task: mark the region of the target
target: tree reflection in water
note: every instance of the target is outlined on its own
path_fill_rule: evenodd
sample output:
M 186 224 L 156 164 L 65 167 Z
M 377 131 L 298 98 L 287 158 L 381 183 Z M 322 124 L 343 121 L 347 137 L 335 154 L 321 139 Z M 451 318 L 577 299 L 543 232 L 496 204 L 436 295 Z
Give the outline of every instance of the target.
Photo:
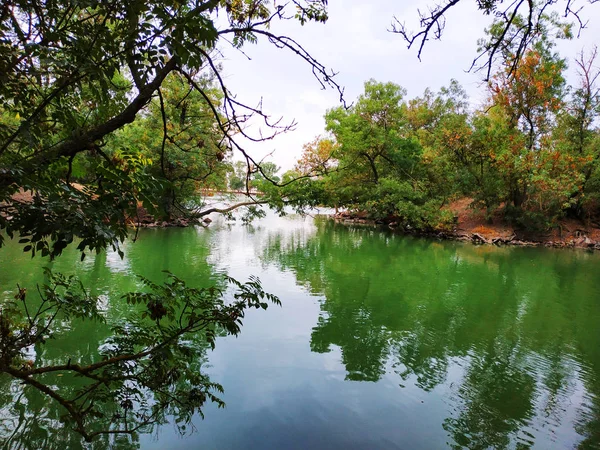
M 402 237 L 366 228 L 346 228 L 324 219 L 313 236 L 298 235 L 284 240 L 274 234 L 263 252 L 263 258 L 295 273 L 298 282 L 315 294 L 322 294 L 321 313 L 311 335 L 311 351 L 323 353 L 337 345 L 349 380 L 375 382 L 392 370 L 401 378 L 400 384 L 409 382 L 425 391 L 440 390 L 449 409 L 443 425 L 456 448 L 505 448 L 556 445 L 555 430 L 573 424 L 583 448 L 598 448 L 600 423 L 600 335 L 595 332 L 600 311 L 597 295 L 600 290 L 600 279 L 585 276 L 594 272 L 597 261 L 584 252 L 485 247 Z M 448 382 L 450 372 L 460 374 L 459 381 Z M 573 404 L 573 400 L 582 397 L 583 401 Z
M 282 232 L 283 222 L 267 222 L 250 230 L 240 227 L 214 229 L 213 242 L 209 234 L 192 230 L 159 230 L 149 245 L 133 245 L 121 266 L 102 255 L 82 262 L 81 281 L 106 300 L 105 310 L 108 323 L 118 322 L 128 311 L 113 293 L 136 290 L 135 272 L 157 280 L 165 267 L 201 286 L 214 279 L 223 262 L 230 264 L 233 249 L 245 248 L 239 274 L 261 269 L 247 264 L 257 253 L 274 278 L 283 271 L 294 274 L 280 278 L 295 281 L 318 301 L 319 318 L 310 315 L 289 319 L 290 311 L 301 311 L 308 297 L 300 295 L 294 307 L 282 296 L 284 307 L 277 316 L 296 321 L 298 340 L 280 339 L 278 325 L 265 316 L 259 335 L 245 342 L 248 333 L 219 358 L 246 357 L 248 361 L 221 361 L 220 372 L 226 393 L 238 391 L 240 410 L 234 410 L 235 397 L 227 414 L 212 414 L 214 430 L 200 429 L 200 439 L 247 444 L 247 435 L 230 441 L 222 436 L 229 430 L 264 424 L 262 442 L 282 442 L 290 436 L 269 426 L 275 416 L 287 434 L 300 422 L 299 434 L 341 432 L 347 424 L 367 423 L 347 435 L 378 446 L 378 438 L 396 419 L 395 414 L 423 418 L 423 411 L 436 413 L 425 425 L 440 423 L 435 436 L 446 433 L 449 446 L 472 448 L 561 448 L 599 449 L 600 437 L 600 336 L 596 331 L 600 315 L 600 279 L 587 276 L 596 271 L 598 256 L 579 251 L 483 247 L 402 237 L 371 229 L 351 229 L 323 220 Z M 63 425 L 60 408 L 35 392 L 0 377 L 0 432 L 6 448 L 81 448 L 80 437 Z M 82 359 L 95 358 L 98 346 L 108 335 L 108 327 L 64 324 L 69 337 L 61 346 L 36 349 L 36 357 L 45 363 L 58 362 L 65 351 Z M 347 382 L 318 382 L 335 372 L 317 370 L 323 359 L 291 354 L 309 346 L 313 354 L 331 351 L 331 357 L 340 358 Z M 35 285 L 36 267 L 25 273 L 20 265 L 3 265 L 0 269 L 0 284 L 10 286 L 10 280 L 21 280 L 23 284 Z M 338 410 L 352 404 L 355 399 L 315 398 L 326 389 L 334 396 L 349 392 L 367 400 L 374 393 L 379 396 L 358 415 Z M 129 439 L 103 438 L 93 443 L 91 448 L 137 448 L 144 439 L 140 434 Z M 71 267 L 78 256 L 55 261 L 56 272 Z M 433 400 L 428 409 L 414 410 L 414 389 L 420 393 L 416 402 Z M 76 389 L 78 380 L 55 379 L 63 388 Z M 301 371 L 290 359 L 317 364 Z M 393 440 L 405 435 L 403 430 L 394 430 L 383 437 Z M 391 416 L 384 419 L 369 415 L 379 407 Z M 197 363 L 203 363 L 205 346 L 198 342 Z M 261 372 L 276 360 L 276 375 Z M 419 445 L 421 429 L 414 430 L 412 443 Z M 254 343 L 261 353 L 253 353 L 247 343 Z M 261 403 L 263 393 L 269 400 L 262 410 Z M 388 392 L 389 385 L 407 387 Z M 301 422 L 294 414 L 302 406 Z M 248 379 L 257 384 L 246 390 Z M 244 410 L 254 399 L 256 407 Z M 305 335 L 306 322 L 312 331 Z
M 86 377 L 60 370 L 42 374 L 38 380 L 66 401 L 77 407 L 81 404 L 82 418 L 86 413 L 86 430 L 94 437 L 91 442 L 84 444 L 81 433 L 75 432 L 72 418 L 64 407 L 37 389 L 5 374 L 0 375 L 0 443 L 2 448 L 15 449 L 139 448 L 139 434 L 152 432 L 159 425 L 177 421 L 181 431 L 186 433 L 194 424 L 187 424 L 186 407 L 190 399 L 176 399 L 154 412 L 154 406 L 171 392 L 187 392 L 197 386 L 209 386 L 210 382 L 203 372 L 209 345 L 205 333 L 190 333 L 149 356 L 149 368 L 138 379 L 130 377 L 124 384 L 123 391 L 134 390 L 141 387 L 146 390 L 139 393 L 153 413 L 150 421 L 138 402 L 127 409 L 134 410 L 127 418 L 126 434 L 115 433 L 115 422 L 122 418 L 123 401 L 119 394 L 111 395 L 117 384 L 106 382 L 97 386 Z M 165 279 L 164 268 L 173 267 L 176 255 L 177 269 L 197 286 L 217 286 L 217 292 L 225 291 L 227 283 L 206 260 L 209 254 L 206 236 L 196 236 L 192 228 L 181 234 L 162 230 L 160 243 L 164 252 L 157 251 L 157 246 L 137 246 L 124 260 L 112 258 L 112 253 L 102 252 L 81 262 L 78 253 L 68 249 L 62 257 L 51 263 L 42 259 L 27 260 L 28 270 L 24 272 L 19 264 L 3 265 L 0 285 L 14 289 L 17 281 L 28 288 L 35 306 L 35 286 L 47 282 L 41 276 L 43 267 L 49 265 L 56 271 L 77 268 L 83 285 L 101 299 L 99 306 L 106 321 L 71 319 L 60 316 L 52 324 L 52 338 L 31 348 L 31 367 L 44 367 L 71 364 L 83 366 L 105 360 L 100 350 L 103 344 L 114 338 L 112 330 L 116 327 L 135 329 L 140 311 L 121 298 L 124 291 L 140 289 L 142 282 L 135 274 L 140 273 L 159 282 Z M 9 255 L 16 247 L 7 246 L 8 261 L 18 262 L 22 253 Z M 122 334 L 133 340 L 136 332 L 130 331 Z M 115 379 L 119 378 L 121 367 L 115 367 Z M 175 328 L 167 324 L 165 335 Z M 142 362 L 138 360 L 132 365 L 143 368 Z M 160 373 L 164 366 L 170 371 L 166 375 Z M 137 321 L 132 327 L 128 320 L 132 317 Z M 12 298 L 11 292 L 7 289 L 5 298 Z M 175 366 L 162 362 L 176 360 Z M 223 330 L 217 329 L 217 333 L 226 334 Z

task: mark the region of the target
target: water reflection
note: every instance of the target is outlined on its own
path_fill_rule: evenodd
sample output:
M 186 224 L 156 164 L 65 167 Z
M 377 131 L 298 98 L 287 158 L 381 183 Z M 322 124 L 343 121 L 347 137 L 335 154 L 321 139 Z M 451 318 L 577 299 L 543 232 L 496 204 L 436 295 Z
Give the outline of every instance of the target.
M 74 320 L 59 320 L 53 332 L 53 338 L 43 345 L 38 344 L 32 349 L 31 360 L 38 365 L 56 365 L 68 362 L 86 365 L 100 360 L 99 347 L 111 334 L 111 325 L 124 321 L 129 315 L 131 307 L 121 298 L 121 294 L 140 288 L 139 274 L 156 281 L 162 281 L 166 277 L 162 271 L 168 268 L 187 280 L 190 286 L 204 286 L 216 283 L 214 267 L 206 262 L 211 248 L 207 243 L 208 236 L 191 229 L 184 230 L 145 231 L 141 233 L 139 246 L 126 243 L 126 256 L 123 260 L 114 252 L 109 251 L 90 256 L 81 261 L 78 253 L 72 248 L 54 262 L 39 258 L 31 259 L 21 253 L 20 248 L 12 243 L 2 250 L 4 257 L 0 265 L 0 284 L 3 300 L 10 300 L 14 295 L 17 283 L 28 288 L 31 297 L 35 297 L 35 285 L 44 283 L 42 267 L 50 266 L 56 272 L 77 273 L 86 288 L 98 297 L 99 305 L 106 317 L 108 323 Z M 139 434 L 153 431 L 153 427 L 146 427 L 131 435 L 101 435 L 91 443 L 83 443 L 80 435 L 72 431 L 64 421 L 65 410 L 39 391 L 29 386 L 24 388 L 21 384 L 5 375 L 0 375 L 0 447 L 7 449 L 102 449 L 111 448 L 120 449 L 139 448 Z M 74 398 L 89 385 L 89 381 L 81 377 L 52 373 L 43 376 L 39 379 L 64 398 Z M 191 360 L 180 362 L 194 367 L 198 373 L 206 362 L 207 343 L 199 336 L 186 344 L 195 350 L 190 355 Z M 107 428 L 114 415 L 114 404 L 94 400 L 94 406 L 100 413 L 90 425 L 89 431 Z
M 219 340 L 216 352 L 197 351 L 200 362 L 209 357 L 211 378 L 224 386 L 227 410 L 207 410 L 205 422 L 196 421 L 197 433 L 179 440 L 170 426 L 161 427 L 158 439 L 142 434 L 127 442 L 98 441 L 97 449 L 115 445 L 148 448 L 405 448 L 600 448 L 600 277 L 596 277 L 600 256 L 578 251 L 484 247 L 406 238 L 368 228 L 347 228 L 328 221 L 270 215 L 251 227 L 216 221 L 207 229 L 146 230 L 128 250 L 124 263 L 105 253 L 80 263 L 73 252 L 53 263 L 55 271 L 77 271 L 84 284 L 101 296 L 109 323 L 120 320 L 128 311 L 118 294 L 140 287 L 135 273 L 158 280 L 166 267 L 193 285 L 201 286 L 223 271 L 239 279 L 259 274 L 266 290 L 281 297 L 284 307 L 248 315 L 241 337 Z M 49 401 L 0 377 L 1 433 L 5 448 L 80 448 L 79 437 L 60 426 L 61 411 Z M 105 327 L 66 323 L 64 347 L 36 349 L 36 357 L 46 362 L 58 361 L 66 352 L 81 358 L 92 358 L 109 331 Z M 17 283 L 35 285 L 46 262 L 26 258 L 10 246 L 4 249 L 0 268 L 0 288 L 8 298 Z M 24 437 L 20 440 L 9 438 L 14 429 Z M 77 380 L 57 380 L 57 384 L 67 385 Z
M 294 272 L 299 282 L 324 295 L 320 315 L 311 335 L 311 351 L 322 353 L 339 346 L 347 380 L 376 382 L 391 370 L 397 374 L 400 385 L 412 384 L 426 392 L 438 391 L 448 406 L 448 414 L 442 425 L 451 438 L 449 445 L 468 448 L 569 447 L 580 441 L 581 448 L 599 448 L 598 369 L 600 341 L 597 325 L 600 314 L 600 279 L 588 275 L 597 272 L 598 259 L 582 252 L 483 247 L 405 238 L 369 230 L 341 228 L 330 222 L 320 222 L 318 233 L 308 239 L 271 239 L 263 254 L 264 258 Z

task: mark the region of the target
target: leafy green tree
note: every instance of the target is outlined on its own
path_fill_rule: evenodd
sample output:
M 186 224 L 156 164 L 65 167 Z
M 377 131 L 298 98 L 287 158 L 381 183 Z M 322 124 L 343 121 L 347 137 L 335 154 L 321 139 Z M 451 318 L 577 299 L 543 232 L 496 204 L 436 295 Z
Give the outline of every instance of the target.
M 106 152 L 112 159 L 117 158 L 123 150 L 142 155 L 150 161 L 148 172 L 161 183 L 162 188 L 156 201 L 159 215 L 169 219 L 177 215 L 188 215 L 194 206 L 188 207 L 185 203 L 197 199 L 201 189 L 225 189 L 226 174 L 229 168 L 225 157 L 232 152 L 223 141 L 223 137 L 218 128 L 218 121 L 221 117 L 215 117 L 213 111 L 219 108 L 222 96 L 214 81 L 201 74 L 193 77 L 194 84 L 202 88 L 204 95 L 189 85 L 189 81 L 180 74 L 172 73 L 166 78 L 158 92 L 158 97 L 153 98 L 145 110 L 145 114 L 133 123 L 126 126 L 109 139 Z
M 473 197 L 476 206 L 481 206 L 485 208 L 487 218 L 491 219 L 492 215 L 498 206 L 509 198 L 509 188 L 510 172 L 507 172 L 501 162 L 505 155 L 509 155 L 521 148 L 522 142 L 519 134 L 509 127 L 501 111 L 493 108 L 486 114 L 478 113 L 472 118 L 471 131 L 467 145 L 455 151 L 456 161 L 466 175 L 466 183 L 465 192 Z
M 451 80 L 449 87 L 444 87 L 436 94 L 427 88 L 423 95 L 408 101 L 406 112 L 406 117 L 411 134 L 416 138 L 423 148 L 422 160 L 427 176 L 427 189 L 433 196 L 448 200 L 458 193 L 460 187 L 465 188 L 465 175 L 461 166 L 454 164 L 457 151 L 464 151 L 470 133 L 468 103 L 468 99 L 465 91 L 456 80 Z
M 18 236 L 25 252 L 54 258 L 73 242 L 82 253 L 113 248 L 122 255 L 121 244 L 128 236 L 128 222 L 136 215 L 139 205 L 171 215 L 175 190 L 183 202 L 198 182 L 224 186 L 226 167 L 223 160 L 231 147 L 241 152 L 249 165 L 260 166 L 235 140 L 240 134 L 257 141 L 285 131 L 290 127 L 273 125 L 261 109 L 243 104 L 226 88 L 211 51 L 223 44 L 238 48 L 262 38 L 303 57 L 321 83 L 339 89 L 332 74 L 293 39 L 270 32 L 271 22 L 293 17 L 301 22 L 327 20 L 326 2 L 311 1 L 276 7 L 263 0 L 202 0 L 189 2 L 134 0 L 129 2 L 85 0 L 79 2 L 34 0 L 0 5 L 0 235 L 0 242 Z M 0 313 L 0 371 L 58 404 L 65 421 L 88 441 L 99 435 L 132 434 L 162 422 L 168 413 L 185 422 L 208 400 L 219 401 L 214 392 L 220 388 L 200 372 L 191 339 L 213 343 L 218 332 L 237 334 L 246 308 L 263 308 L 279 300 L 263 292 L 257 279 L 244 284 L 229 279 L 237 292 L 227 305 L 218 286 L 194 290 L 172 275 L 163 286 L 145 279 L 146 290 L 123 295 L 132 312 L 113 333 L 93 362 L 78 355 L 59 354 L 56 363 L 44 366 L 27 363 L 25 349 L 43 349 L 57 327 L 57 321 L 100 320 L 94 298 L 71 276 L 49 273 L 39 298 L 20 287 L 13 300 L 3 297 Z M 272 127 L 270 135 L 249 136 L 243 124 L 256 116 Z M 56 376 L 82 377 L 81 391 L 69 392 L 55 386 Z
M 82 238 L 81 249 L 98 249 L 110 244 L 116 248 L 126 235 L 126 218 L 134 217 L 139 201 L 151 209 L 152 203 L 145 193 L 155 194 L 157 187 L 140 154 L 132 153 L 115 161 L 106 153 L 109 137 L 142 114 L 171 74 L 178 74 L 213 113 L 224 148 L 233 147 L 243 152 L 249 163 L 258 164 L 234 141 L 237 134 L 247 135 L 242 123 L 256 115 L 270 124 L 268 116 L 259 109 L 245 105 L 234 97 L 224 85 L 211 52 L 220 42 L 231 42 L 235 47 L 264 38 L 298 53 L 314 68 L 314 72 L 322 83 L 337 87 L 330 73 L 293 40 L 268 31 L 270 23 L 287 17 L 284 7 L 271 10 L 263 0 L 236 2 L 212 0 L 187 3 L 135 1 L 126 3 L 86 1 L 74 4 L 59 2 L 39 2 L 19 3 L 2 11 L 0 53 L 3 66 L 0 93 L 1 116 L 12 118 L 0 124 L 0 201 L 5 212 L 0 218 L 0 228 L 32 241 L 30 249 L 56 255 L 77 236 Z M 93 180 L 83 191 L 70 184 L 75 158 L 83 158 Z M 310 6 L 298 2 L 297 19 L 326 21 L 325 3 L 310 1 Z M 200 85 L 194 77 L 204 68 L 216 80 L 222 101 L 221 109 L 213 108 L 214 87 Z M 45 201 L 24 203 L 14 201 L 13 196 L 21 188 L 35 193 Z M 226 19 L 219 27 L 214 20 L 219 12 Z M 79 221 L 77 211 L 83 205 L 89 206 Z M 278 125 L 268 138 L 287 129 Z M 162 108 L 169 121 L 176 117 Z
M 404 125 L 403 111 L 404 107 L 403 100 L 405 92 L 401 87 L 392 83 L 380 83 L 370 80 L 365 83 L 365 91 L 351 108 L 345 109 L 340 107 L 329 111 L 326 115 L 327 130 L 333 134 L 339 146 L 339 167 L 343 172 L 343 176 L 336 177 L 345 198 L 344 205 L 352 207 L 368 207 L 368 202 L 373 202 L 378 190 L 383 189 L 390 194 L 394 190 L 402 190 L 409 195 L 412 191 L 408 178 L 414 170 L 419 156 L 419 146 L 402 136 L 402 129 Z M 402 172 L 402 184 L 392 188 L 387 177 L 398 172 Z M 372 213 L 377 210 L 383 217 L 391 212 L 381 204 L 370 203 Z
M 394 218 L 404 225 L 420 229 L 435 228 L 439 223 L 440 216 L 438 199 L 427 190 L 429 183 L 423 161 L 422 146 L 411 127 L 407 115 L 407 106 L 404 100 L 405 90 L 392 83 L 379 83 L 373 80 L 365 82 L 365 91 L 350 108 L 335 108 L 326 113 L 327 131 L 331 133 L 333 140 L 317 140 L 305 147 L 305 152 L 298 164 L 299 171 L 309 176 L 314 173 L 318 178 L 312 185 L 312 194 L 321 196 L 319 203 L 337 208 L 345 207 L 364 212 L 376 219 Z M 328 162 L 333 156 L 336 162 L 328 167 Z
M 280 178 L 277 174 L 281 168 L 274 163 L 269 161 L 265 162 L 260 162 L 260 171 L 258 166 L 254 169 L 252 177 L 252 182 L 259 190 L 263 189 L 269 184 L 279 183 Z
M 236 161 L 232 166 L 232 170 L 229 177 L 229 188 L 235 191 L 239 191 L 243 190 L 246 185 L 247 171 L 246 173 L 247 167 L 245 163 L 241 161 Z
M 365 83 L 365 91 L 351 108 L 347 109 L 340 107 L 333 109 L 326 114 L 327 130 L 333 134 L 340 147 L 340 153 L 346 161 L 353 160 L 352 169 L 356 172 L 361 172 L 363 181 L 367 183 L 378 184 L 381 178 L 389 170 L 382 161 L 386 161 L 391 166 L 397 166 L 398 170 L 413 170 L 412 166 L 418 158 L 418 150 L 412 147 L 403 136 L 404 119 L 403 114 L 404 105 L 402 101 L 405 93 L 401 87 L 392 83 L 378 83 L 372 79 Z
M 594 48 L 587 58 L 582 52 L 575 61 L 579 77 L 579 85 L 570 91 L 570 98 L 565 107 L 559 112 L 556 126 L 553 131 L 553 144 L 556 150 L 571 157 L 571 168 L 576 167 L 581 176 L 579 188 L 570 198 L 571 210 L 576 216 L 589 218 L 597 214 L 600 209 L 598 162 L 600 155 L 600 132 L 597 121 L 600 116 L 600 88 L 598 84 L 600 77 L 600 71 L 594 67 L 597 56 L 597 48 Z

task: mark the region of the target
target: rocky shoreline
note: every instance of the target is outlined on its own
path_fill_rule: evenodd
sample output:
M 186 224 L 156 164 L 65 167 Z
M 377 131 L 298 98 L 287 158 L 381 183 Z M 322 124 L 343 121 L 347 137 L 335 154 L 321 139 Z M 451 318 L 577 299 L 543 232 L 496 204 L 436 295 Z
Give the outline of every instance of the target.
M 153 216 L 140 207 L 138 210 L 138 217 L 132 218 L 131 223 L 132 226 L 142 228 L 163 228 L 178 227 L 182 228 L 194 225 L 208 226 L 213 221 L 208 217 L 201 217 L 195 218 L 191 217 L 187 218 L 183 217 L 175 217 L 168 221 L 162 220 L 158 220 Z
M 600 250 L 600 242 L 590 238 L 584 230 L 577 230 L 574 236 L 568 236 L 560 239 L 539 237 L 534 239 L 527 239 L 517 231 L 507 228 L 504 233 L 487 236 L 473 230 L 462 230 L 457 227 L 450 231 L 428 231 L 408 230 L 400 228 L 397 222 L 392 219 L 384 220 L 375 220 L 369 219 L 363 214 L 355 214 L 347 212 L 339 212 L 330 216 L 335 222 L 350 225 L 377 226 L 386 228 L 402 234 L 439 239 L 469 242 L 476 245 L 484 245 L 532 247 L 569 248 L 578 248 L 590 250 Z
M 566 236 L 562 238 L 558 238 L 539 236 L 535 238 L 527 237 L 522 233 L 509 227 L 505 227 L 502 232 L 485 234 L 476 230 L 461 229 L 459 223 L 452 231 L 422 231 L 401 228 L 393 218 L 380 220 L 373 220 L 368 218 L 362 213 L 339 212 L 330 216 L 335 222 L 350 225 L 356 225 L 386 228 L 395 232 L 402 234 L 445 240 L 453 240 L 467 242 L 477 245 L 516 246 L 523 247 L 578 248 L 590 250 L 600 250 L 600 240 L 594 240 L 583 230 L 576 230 L 573 236 Z M 141 228 L 152 228 L 187 227 L 193 225 L 208 226 L 212 221 L 209 217 L 199 218 L 175 218 L 169 221 L 156 220 L 153 216 L 143 211 L 138 218 L 132 221 L 132 225 Z

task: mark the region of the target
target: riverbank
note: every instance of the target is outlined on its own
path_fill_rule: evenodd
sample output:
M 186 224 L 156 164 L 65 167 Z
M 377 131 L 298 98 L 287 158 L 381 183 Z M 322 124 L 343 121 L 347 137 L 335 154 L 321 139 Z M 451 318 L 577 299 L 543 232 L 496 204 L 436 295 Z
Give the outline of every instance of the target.
M 162 220 L 158 219 L 151 214 L 143 207 L 139 206 L 137 210 L 137 216 L 130 219 L 131 226 L 142 228 L 155 228 L 184 227 L 195 225 L 207 226 L 213 221 L 207 217 L 173 217 L 169 220 Z
M 332 215 L 333 220 L 342 223 L 386 227 L 399 233 L 444 239 L 464 241 L 479 244 L 525 246 L 543 246 L 557 248 L 580 248 L 596 250 L 600 250 L 600 228 L 574 219 L 562 219 L 556 227 L 544 233 L 534 234 L 525 230 L 519 229 L 504 221 L 499 209 L 489 222 L 486 218 L 483 210 L 474 209 L 469 206 L 473 201 L 467 197 L 448 204 L 445 208 L 455 216 L 455 225 L 451 230 L 435 231 L 421 231 L 401 228 L 395 218 L 376 220 L 369 219 L 365 213 L 344 211 Z M 137 217 L 130 218 L 130 225 L 134 227 L 149 228 L 187 227 L 193 225 L 207 226 L 213 221 L 208 217 L 174 217 L 168 221 L 157 219 L 141 206 L 137 210 Z M 13 196 L 13 200 L 23 202 L 32 201 L 32 192 L 21 190 Z M 74 184 L 77 189 L 83 186 Z
M 486 220 L 484 211 L 470 208 L 471 199 L 466 198 L 450 203 L 446 208 L 454 214 L 455 220 L 455 226 L 450 230 L 425 232 L 421 231 L 401 228 L 394 218 L 379 220 L 370 220 L 362 213 L 340 212 L 331 216 L 334 220 L 339 223 L 379 226 L 386 227 L 399 233 L 469 242 L 476 244 L 525 246 L 533 247 L 540 246 L 559 248 L 581 248 L 595 250 L 600 250 L 600 228 L 585 224 L 575 219 L 564 219 L 559 222 L 558 226 L 544 233 L 532 233 L 515 227 L 503 221 L 500 213 L 494 215 L 491 221 Z
M 173 217 L 168 220 L 158 219 L 147 211 L 144 207 L 138 206 L 136 216 L 127 218 L 130 226 L 142 228 L 157 228 L 180 227 L 187 227 L 193 225 L 207 226 L 213 221 L 207 217 Z M 21 203 L 29 203 L 33 201 L 33 193 L 28 190 L 21 189 L 10 197 L 13 201 Z M 77 183 L 71 183 L 72 186 L 79 190 L 83 190 L 84 186 Z

